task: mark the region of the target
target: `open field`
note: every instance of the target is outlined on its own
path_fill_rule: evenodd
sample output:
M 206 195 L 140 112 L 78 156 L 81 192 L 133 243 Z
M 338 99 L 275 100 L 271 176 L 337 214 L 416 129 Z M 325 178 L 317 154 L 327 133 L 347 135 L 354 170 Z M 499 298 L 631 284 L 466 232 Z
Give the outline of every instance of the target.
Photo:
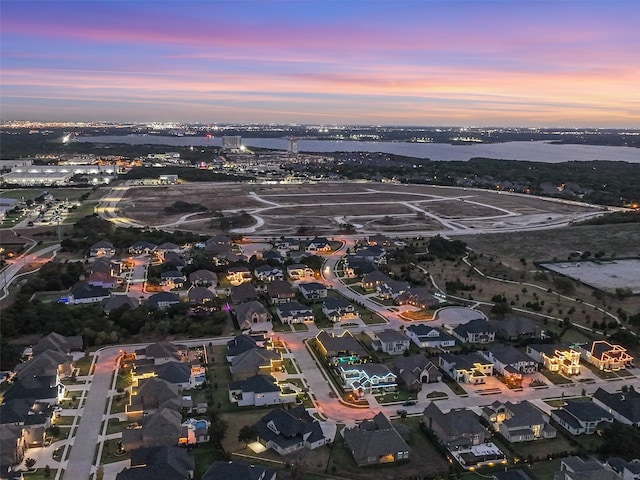
M 216 232 L 216 215 L 232 216 L 244 211 L 253 216 L 255 224 L 243 229 L 243 234 L 282 235 L 294 234 L 303 226 L 309 234 L 337 234 L 343 224 L 355 225 L 356 233 L 367 234 L 382 232 L 405 233 L 430 231 L 447 234 L 471 234 L 480 231 L 508 231 L 512 229 L 564 224 L 582 216 L 596 215 L 602 211 L 598 208 L 526 196 L 501 194 L 480 190 L 446 187 L 368 183 L 338 182 L 334 183 L 273 185 L 237 184 L 184 184 L 162 187 L 130 187 L 118 205 L 119 212 L 141 224 L 156 226 L 172 226 L 207 233 Z M 210 214 L 165 215 L 164 208 L 184 199 L 201 204 L 209 209 Z

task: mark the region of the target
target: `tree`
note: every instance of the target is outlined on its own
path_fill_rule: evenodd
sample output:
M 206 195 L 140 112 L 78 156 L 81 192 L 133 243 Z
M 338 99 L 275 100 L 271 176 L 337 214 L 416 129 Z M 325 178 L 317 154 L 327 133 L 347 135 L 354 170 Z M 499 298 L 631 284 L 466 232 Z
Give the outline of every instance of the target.
M 24 460 L 25 467 L 26 466 L 28 470 L 32 469 L 35 466 L 36 462 L 35 458 L 29 457 Z
M 47 478 L 51 476 L 51 469 L 49 465 L 46 465 L 44 468 L 44 476 L 47 477 Z
M 247 444 L 251 441 L 255 440 L 258 435 L 258 431 L 256 427 L 252 425 L 244 425 L 240 430 L 238 434 L 238 441 Z

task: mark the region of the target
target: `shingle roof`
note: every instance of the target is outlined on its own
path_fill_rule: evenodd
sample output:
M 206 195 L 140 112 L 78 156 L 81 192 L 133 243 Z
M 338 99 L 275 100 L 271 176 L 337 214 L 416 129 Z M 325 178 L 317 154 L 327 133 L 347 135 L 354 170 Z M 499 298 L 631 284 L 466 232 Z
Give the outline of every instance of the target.
M 369 457 L 379 457 L 390 454 L 395 454 L 399 452 L 409 452 L 410 448 L 390 422 L 382 413 L 378 413 L 373 419 L 363 421 L 359 426 L 349 429 L 343 430 L 343 437 L 348 446 L 351 450 L 355 459 L 357 464 L 366 463 Z
M 271 480 L 276 475 L 276 471 L 270 468 L 258 465 L 252 465 L 240 460 L 226 462 L 218 461 L 214 462 L 202 476 L 202 480 Z
M 634 424 L 640 423 L 640 394 L 634 390 L 630 389 L 626 392 L 620 392 L 610 393 L 601 388 L 598 388 L 592 397 L 597 400 L 622 416 Z
M 265 375 L 256 375 L 243 380 L 237 381 L 229 383 L 229 390 L 242 390 L 242 392 L 264 393 L 281 391 L 277 385 L 276 381 L 273 377 Z

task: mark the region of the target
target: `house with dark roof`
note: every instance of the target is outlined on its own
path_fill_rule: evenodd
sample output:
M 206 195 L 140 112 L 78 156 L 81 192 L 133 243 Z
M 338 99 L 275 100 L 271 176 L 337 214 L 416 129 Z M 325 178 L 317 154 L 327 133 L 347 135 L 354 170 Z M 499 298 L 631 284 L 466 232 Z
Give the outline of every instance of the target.
M 128 250 L 128 253 L 134 255 L 149 254 L 155 251 L 157 247 L 156 243 L 149 242 L 145 240 L 138 240 L 131 245 Z
M 593 395 L 592 399 L 594 403 L 602 408 L 608 413 L 612 415 L 614 419 L 624 424 L 640 427 L 640 394 L 635 389 L 631 388 L 624 392 L 618 392 L 610 393 L 599 387 Z
M 305 251 L 312 253 L 316 253 L 320 252 L 323 253 L 327 253 L 331 252 L 331 245 L 327 238 L 323 237 L 316 237 L 310 241 L 306 246 Z
M 116 252 L 114 247 L 112 243 L 107 241 L 103 240 L 97 242 L 90 247 L 89 254 L 91 257 L 106 256 L 114 256 Z
M 253 279 L 251 272 L 247 267 L 241 266 L 235 266 L 231 267 L 227 270 L 226 277 L 230 284 L 234 286 L 238 286 L 246 283 L 250 283 Z
M 14 478 L 18 479 L 23 478 L 21 472 L 19 477 L 11 477 L 9 470 L 13 467 L 20 464 L 23 460 L 27 449 L 27 445 L 23 435 L 23 429 L 21 425 L 9 424 L 0 424 L 0 475 L 4 478 Z
M 581 401 L 567 400 L 564 406 L 551 412 L 551 418 L 555 421 L 572 435 L 593 434 L 600 430 L 605 428 L 614 421 L 614 416 L 593 402 L 587 401 Z
M 390 282 L 394 281 L 390 277 L 383 273 L 379 270 L 375 270 L 363 276 L 362 282 L 362 286 L 365 290 L 370 291 L 374 291 L 384 283 Z
M 127 404 L 125 410 L 127 418 L 131 420 L 141 418 L 143 413 L 148 414 L 160 409 L 167 408 L 179 411 L 182 406 L 182 398 L 180 394 L 180 389 L 175 385 L 156 377 L 151 377 L 138 380 L 138 384 L 134 386 L 130 395 L 129 404 Z
M 72 288 L 70 293 L 67 297 L 67 303 L 72 304 L 77 304 L 98 303 L 109 298 L 111 294 L 110 291 L 102 287 L 90 285 L 88 282 L 80 282 Z
M 249 283 L 244 283 L 239 285 L 231 287 L 230 292 L 230 297 L 232 304 L 236 305 L 242 303 L 251 301 L 255 301 L 259 300 L 260 296 L 256 289 Z
M 180 303 L 180 298 L 177 294 L 170 292 L 159 292 L 153 294 L 147 298 L 146 304 L 151 308 L 162 309 L 168 308 L 172 305 Z
M 514 341 L 524 339 L 528 339 L 539 338 L 540 334 L 540 330 L 535 322 L 524 317 L 516 315 L 506 315 L 505 318 L 498 320 L 490 320 L 489 323 L 495 330 L 498 338 L 508 341 Z
M 216 286 L 218 282 L 218 277 L 216 273 L 209 270 L 201 269 L 190 273 L 188 279 L 191 284 L 197 286 L 202 286 L 206 287 L 211 286 Z
M 495 341 L 495 337 L 496 333 L 494 328 L 489 323 L 487 320 L 478 318 L 457 326 L 451 330 L 452 335 L 464 343 L 471 343 L 475 344 L 480 343 L 489 343 Z
M 90 273 L 89 277 L 87 279 L 87 283 L 92 286 L 97 287 L 101 287 L 107 289 L 112 289 L 116 287 L 119 283 L 122 283 L 122 279 L 110 275 L 99 271 L 95 271 Z
M 617 371 L 626 368 L 633 363 L 634 357 L 627 353 L 627 349 L 619 345 L 610 343 L 604 340 L 597 340 L 592 342 L 589 348 L 585 350 L 585 357 L 588 362 L 594 365 L 600 370 Z
M 380 412 L 371 419 L 364 420 L 356 426 L 351 428 L 345 428 L 341 433 L 346 445 L 358 466 L 384 464 L 402 461 L 410 458 L 411 450 L 402 435 L 384 414 Z
M 157 447 L 138 448 L 131 451 L 131 466 L 124 469 L 116 475 L 116 480 L 192 480 L 195 469 L 195 462 L 194 458 L 187 449 L 174 446 L 161 446 Z
M 523 374 L 531 374 L 537 371 L 537 363 L 523 352 L 511 345 L 496 345 L 487 350 L 477 352 L 494 365 L 494 371 L 506 378 L 508 382 L 512 383 L 514 382 L 519 384 L 522 382 Z
M 151 414 L 143 417 L 139 419 L 140 427 L 129 429 L 125 429 L 122 433 L 122 443 L 125 450 L 130 452 L 138 448 L 161 447 L 177 446 L 181 438 L 187 438 L 187 427 L 182 425 L 180 412 L 169 408 L 162 408 Z
M 315 336 L 316 345 L 329 364 L 334 365 L 345 363 L 359 363 L 369 356 L 367 351 L 361 343 L 346 329 L 340 336 L 323 330 Z
M 447 349 L 455 346 L 455 341 L 454 337 L 437 328 L 424 324 L 412 324 L 405 329 L 405 333 L 414 344 L 421 348 L 432 348 Z
M 314 322 L 314 317 L 312 308 L 301 304 L 297 302 L 288 302 L 290 303 L 279 304 L 276 309 L 276 314 L 283 324 L 291 324 L 309 322 Z
M 606 465 L 612 469 L 625 480 L 636 480 L 640 479 L 640 461 L 637 459 L 631 461 L 627 461 L 622 458 L 618 457 L 611 457 L 606 460 Z
M 0 425 L 14 425 L 19 426 L 23 429 L 20 434 L 24 445 L 29 448 L 43 445 L 45 440 L 46 431 L 52 424 L 52 420 L 56 415 L 52 406 L 48 403 L 35 401 L 22 398 L 24 399 L 11 399 L 0 405 Z
M 398 305 L 411 305 L 423 309 L 429 309 L 440 305 L 443 300 L 438 297 L 430 290 L 425 287 L 412 288 L 407 291 L 399 295 L 395 299 L 395 303 Z
M 322 311 L 329 320 L 335 323 L 341 321 L 346 321 L 359 318 L 359 316 L 355 306 L 343 297 L 328 297 L 323 300 Z
M 158 365 L 154 365 L 154 372 L 156 377 L 169 383 L 176 386 L 181 389 L 188 389 L 192 387 L 191 382 L 191 371 L 192 373 L 191 365 L 188 363 L 176 362 L 172 361 L 170 362 L 166 362 Z
M 150 344 L 146 347 L 135 351 L 136 360 L 145 359 L 152 359 L 154 364 L 160 364 L 171 361 L 184 361 L 187 348 L 185 345 L 177 345 L 167 341 L 163 341 Z
M 282 268 L 269 265 L 265 264 L 259 266 L 254 269 L 254 274 L 257 280 L 261 281 L 265 283 L 273 282 L 277 280 L 284 281 L 284 273 Z
M 345 277 L 350 278 L 354 278 L 359 276 L 363 276 L 377 270 L 376 264 L 359 258 L 354 258 L 353 255 L 345 255 L 341 261 L 342 269 Z
M 383 299 L 387 300 L 392 299 L 395 301 L 398 297 L 410 290 L 410 284 L 407 282 L 390 279 L 386 281 L 381 283 L 376 289 L 377 294 Z
M 311 278 L 315 278 L 315 273 L 313 269 L 304 264 L 291 264 L 286 267 L 287 274 L 291 280 L 296 280 L 307 279 Z
M 391 329 L 383 329 L 385 330 L 375 332 L 375 338 L 372 342 L 372 348 L 376 351 L 381 351 L 390 355 L 400 355 L 410 348 L 410 339 L 403 333 L 399 331 Z
M 113 310 L 127 306 L 130 310 L 134 310 L 140 306 L 140 302 L 138 298 L 134 297 L 124 294 L 114 294 L 107 300 L 102 302 L 102 309 L 108 316 Z
M 510 443 L 516 443 L 543 439 L 554 438 L 558 431 L 548 423 L 548 417 L 539 410 L 532 404 L 526 400 L 517 403 L 496 401 L 492 404 L 482 408 L 482 417 L 492 424 L 493 428 L 504 436 Z
M 58 350 L 46 350 L 33 356 L 25 362 L 17 364 L 14 368 L 15 375 L 14 379 L 20 381 L 43 376 L 41 377 L 55 376 L 58 380 L 70 376 L 73 372 L 73 357 Z
M 305 299 L 310 300 L 316 300 L 323 299 L 327 297 L 327 288 L 325 285 L 318 282 L 307 282 L 303 283 L 299 283 L 298 286 L 299 290 Z
M 213 462 L 207 471 L 202 475 L 202 480 L 276 480 L 277 472 L 271 468 L 259 465 L 252 465 L 240 460 L 236 460 L 227 462 L 221 461 Z
M 619 475 L 608 466 L 603 465 L 595 459 L 591 459 L 585 460 L 577 456 L 561 458 L 560 471 L 554 474 L 554 480 L 622 480 L 623 477 Z
M 424 383 L 434 383 L 441 380 L 442 376 L 440 371 L 426 355 L 422 354 L 396 357 L 393 362 L 392 370 L 396 375 L 399 383 L 405 386 L 411 392 L 420 391 Z
M 51 332 L 40 339 L 32 348 L 32 354 L 35 356 L 47 350 L 55 350 L 63 353 L 68 354 L 74 351 L 82 351 L 83 347 L 83 340 L 81 336 L 64 336 L 55 332 Z
M 157 246 L 156 251 L 158 254 L 163 255 L 170 252 L 173 253 L 182 253 L 182 248 L 178 245 L 174 243 L 170 242 L 166 242 Z
M 528 344 L 526 351 L 527 355 L 540 363 L 551 372 L 558 373 L 568 376 L 580 374 L 580 352 L 574 348 L 559 344 Z
M 271 449 L 284 456 L 306 448 L 311 450 L 331 442 L 330 438 L 325 437 L 319 422 L 309 415 L 303 405 L 289 410 L 285 410 L 280 408 L 273 410 L 259 420 L 254 426 L 258 432 L 258 441 L 267 449 Z
M 242 380 L 260 374 L 270 374 L 276 372 L 281 371 L 282 367 L 282 358 L 280 354 L 273 350 L 268 350 L 264 348 L 255 348 L 235 356 L 231 361 L 230 369 L 233 380 Z
M 279 386 L 275 378 L 269 375 L 256 375 L 242 380 L 231 382 L 228 388 L 230 402 L 242 406 L 258 406 L 276 405 L 295 402 L 297 397 L 296 392 L 288 388 Z
M 198 304 L 202 305 L 212 301 L 216 298 L 216 294 L 208 288 L 203 286 L 191 286 L 187 292 L 187 297 L 189 302 L 193 304 Z
M 263 304 L 257 301 L 251 301 L 232 306 L 236 316 L 239 327 L 242 330 L 250 330 L 258 327 L 262 330 L 271 330 L 272 315 Z
M 265 261 L 269 261 L 273 263 L 282 264 L 283 262 L 283 258 L 281 254 L 276 250 L 267 250 L 263 252 L 262 253 L 262 259 Z
M 283 237 L 275 240 L 275 248 L 279 250 L 300 250 L 300 240 L 293 238 L 289 238 Z
M 234 357 L 254 348 L 259 348 L 263 347 L 263 341 L 252 335 L 238 335 L 226 343 L 226 358 L 229 363 Z
M 168 270 L 160 273 L 160 285 L 165 286 L 171 288 L 183 288 L 186 278 L 180 271 L 176 270 Z
M 445 414 L 439 408 L 435 402 L 431 402 L 425 409 L 421 421 L 425 427 L 432 431 L 437 437 L 440 442 L 448 448 L 461 448 L 484 444 L 489 437 L 489 431 L 479 422 L 479 417 L 469 410 L 463 409 L 454 409 Z
M 351 255 L 353 259 L 363 261 L 370 262 L 376 265 L 386 264 L 386 250 L 379 246 L 371 246 L 359 249 Z
M 477 353 L 469 354 L 441 354 L 438 359 L 440 368 L 448 375 L 458 383 L 465 383 L 473 385 L 484 384 L 487 378 L 492 376 L 493 372 L 493 363 Z
M 288 281 L 275 281 L 267 284 L 267 295 L 269 299 L 269 304 L 276 305 L 289 302 L 295 299 L 296 295 L 296 292 Z
M 369 363 L 358 363 L 354 364 L 340 363 L 337 367 L 337 373 L 340 375 L 343 389 L 348 392 L 352 392 L 356 395 L 361 397 L 368 394 L 376 394 L 389 392 L 393 392 L 397 390 L 397 377 L 385 364 Z

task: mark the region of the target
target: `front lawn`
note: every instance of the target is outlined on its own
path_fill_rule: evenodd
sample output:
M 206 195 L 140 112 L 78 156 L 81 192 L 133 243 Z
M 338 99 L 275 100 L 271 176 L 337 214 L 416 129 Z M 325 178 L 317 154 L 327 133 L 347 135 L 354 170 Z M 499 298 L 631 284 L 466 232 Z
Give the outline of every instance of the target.
M 119 448 L 122 444 L 121 439 L 113 439 L 104 441 L 100 464 L 107 464 L 131 459 L 131 452 L 125 452 Z
M 557 373 L 551 372 L 546 369 L 544 369 L 539 372 L 550 380 L 553 384 L 558 385 L 569 384 L 573 383 L 571 380 Z

